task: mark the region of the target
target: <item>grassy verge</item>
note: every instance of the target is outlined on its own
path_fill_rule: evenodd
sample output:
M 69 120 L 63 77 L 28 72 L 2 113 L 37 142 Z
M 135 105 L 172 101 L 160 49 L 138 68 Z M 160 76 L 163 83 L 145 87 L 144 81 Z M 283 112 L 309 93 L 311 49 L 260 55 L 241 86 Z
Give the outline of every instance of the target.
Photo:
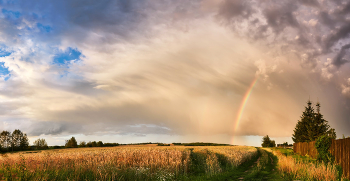
M 325 181 L 330 180 L 328 181 L 339 180 L 347 180 L 341 178 L 341 167 L 336 165 L 328 164 L 326 165 L 322 163 L 316 162 L 316 160 L 311 158 L 307 156 L 302 156 L 294 154 L 292 150 L 284 149 L 280 149 L 274 148 L 276 149 L 272 149 L 273 153 L 278 157 L 278 170 L 284 177 L 290 180 L 320 180 Z
M 316 164 L 317 162 L 317 160 L 307 155 L 303 156 L 299 155 L 294 153 L 292 149 L 276 148 L 271 148 L 272 151 L 277 151 L 286 156 L 289 156 L 293 158 L 297 161 L 305 163 L 311 163 Z

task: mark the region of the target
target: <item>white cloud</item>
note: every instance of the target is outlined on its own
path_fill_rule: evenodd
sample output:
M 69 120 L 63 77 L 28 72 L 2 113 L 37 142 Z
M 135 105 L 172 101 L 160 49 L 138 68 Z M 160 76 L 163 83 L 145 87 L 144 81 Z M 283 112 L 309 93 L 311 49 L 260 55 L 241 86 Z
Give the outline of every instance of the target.
M 336 71 L 336 67 L 332 64 L 332 60 L 329 58 L 326 59 L 328 60 L 324 63 L 322 68 L 321 69 L 322 74 L 321 74 L 324 79 L 328 81 L 332 79 L 331 78 L 335 75 L 334 74 Z
M 313 19 L 312 19 L 308 21 L 308 24 L 313 27 L 317 25 L 318 21 L 319 20 Z

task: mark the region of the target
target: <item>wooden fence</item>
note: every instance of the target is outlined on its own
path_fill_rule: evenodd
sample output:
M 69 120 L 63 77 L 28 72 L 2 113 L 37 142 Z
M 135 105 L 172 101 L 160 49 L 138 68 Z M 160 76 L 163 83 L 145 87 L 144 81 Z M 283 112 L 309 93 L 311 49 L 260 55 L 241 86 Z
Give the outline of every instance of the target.
M 341 165 L 343 169 L 343 172 L 346 177 L 350 179 L 350 138 L 348 138 L 344 139 L 332 140 L 332 144 L 330 150 L 330 154 L 334 155 L 336 163 Z M 294 153 L 297 153 L 304 156 L 306 154 L 312 157 L 312 158 L 316 158 L 318 153 L 317 154 L 317 150 L 315 147 L 315 141 L 311 142 L 308 142 L 310 143 L 304 142 L 294 143 L 293 145 L 293 149 Z

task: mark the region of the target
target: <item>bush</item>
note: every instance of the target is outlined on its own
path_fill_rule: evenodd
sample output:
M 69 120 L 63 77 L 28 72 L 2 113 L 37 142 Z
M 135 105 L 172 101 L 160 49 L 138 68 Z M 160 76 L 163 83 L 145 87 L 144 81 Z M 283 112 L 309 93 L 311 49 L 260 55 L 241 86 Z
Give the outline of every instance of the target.
M 262 142 L 264 143 L 261 144 L 263 148 L 264 147 L 276 147 L 275 141 L 270 139 L 268 135 L 267 135 L 263 137 Z
M 315 146 L 318 152 L 317 159 L 319 161 L 323 161 L 325 164 L 330 163 L 332 164 L 334 161 L 334 157 L 329 151 L 330 146 L 331 148 L 332 141 L 331 137 L 330 137 L 327 135 L 322 135 L 324 136 L 320 136 L 316 141 Z

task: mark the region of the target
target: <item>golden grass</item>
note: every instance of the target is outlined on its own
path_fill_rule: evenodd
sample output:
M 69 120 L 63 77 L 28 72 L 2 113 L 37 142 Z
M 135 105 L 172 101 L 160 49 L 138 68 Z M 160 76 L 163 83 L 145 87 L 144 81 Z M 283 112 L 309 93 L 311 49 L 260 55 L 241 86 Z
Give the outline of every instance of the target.
M 232 147 L 222 146 L 217 146 L 213 147 L 207 147 L 207 149 L 215 153 L 218 153 L 223 155 L 227 158 L 231 165 L 235 167 L 246 161 L 252 159 L 250 158 L 256 154 L 257 154 L 257 149 L 253 147 L 243 146 L 236 146 Z
M 280 151 L 276 150 L 273 151 L 274 156 L 275 154 L 278 158 L 278 169 L 281 173 L 285 173 L 289 174 L 293 176 L 297 179 L 304 179 L 306 178 L 310 180 L 332 181 L 337 179 L 337 175 L 338 173 L 336 168 L 335 165 L 327 164 L 329 165 L 322 164 L 304 163 L 300 161 L 298 161 L 294 158 L 290 156 L 286 156 L 281 153 Z
M 149 148 L 143 147 L 145 148 L 124 148 L 120 149 L 116 148 L 93 148 L 71 149 L 43 151 L 39 153 L 21 154 L 8 154 L 8 157 L 1 157 L 0 164 L 7 164 L 11 166 L 19 165 L 23 157 L 26 168 L 30 171 L 52 169 L 58 170 L 61 169 L 71 169 L 78 170 L 76 169 L 90 170 L 100 172 L 107 166 L 113 165 L 114 168 L 122 169 L 125 168 L 147 167 L 152 171 L 160 168 L 174 171 L 175 172 L 186 171 L 189 158 L 189 151 L 182 149 Z
M 48 150 L 35 153 L 25 152 L 10 154 L 0 156 L 0 178 L 16 175 L 23 172 L 22 177 L 35 178 L 40 173 L 45 173 L 48 177 L 39 177 L 42 179 L 57 178 L 51 174 L 61 174 L 61 171 L 69 170 L 74 172 L 74 179 L 80 179 L 85 173 L 92 173 L 94 178 L 102 180 L 107 180 L 111 178 L 120 178 L 116 174 L 120 174 L 127 170 L 132 170 L 136 173 L 156 174 L 161 171 L 171 177 L 179 175 L 186 175 L 189 171 L 189 167 L 191 164 L 191 152 L 203 152 L 206 158 L 206 173 L 214 174 L 222 171 L 216 154 L 221 154 L 228 158 L 229 162 L 235 167 L 244 161 L 251 158 L 256 152 L 255 147 L 235 146 L 201 147 L 185 147 L 181 146 L 163 147 L 134 147 L 120 147 L 98 148 L 87 148 Z

